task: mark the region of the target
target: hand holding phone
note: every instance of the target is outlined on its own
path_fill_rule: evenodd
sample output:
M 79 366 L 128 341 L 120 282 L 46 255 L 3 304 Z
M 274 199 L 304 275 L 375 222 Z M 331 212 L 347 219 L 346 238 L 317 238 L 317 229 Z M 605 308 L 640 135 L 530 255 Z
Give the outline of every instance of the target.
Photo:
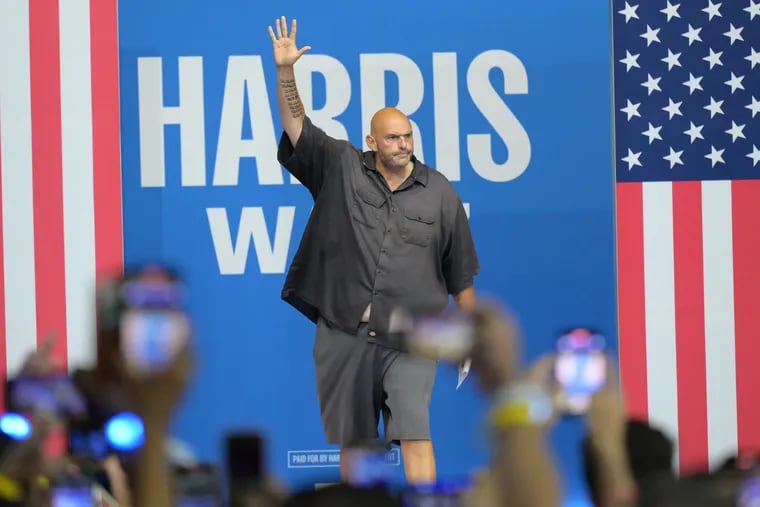
M 105 367 L 110 359 L 121 356 L 125 361 L 128 369 L 134 374 L 143 374 L 162 371 L 174 362 L 178 355 L 187 345 L 191 332 L 190 318 L 185 311 L 185 287 L 174 271 L 162 266 L 146 265 L 124 279 L 117 279 L 103 285 L 98 293 L 99 365 Z

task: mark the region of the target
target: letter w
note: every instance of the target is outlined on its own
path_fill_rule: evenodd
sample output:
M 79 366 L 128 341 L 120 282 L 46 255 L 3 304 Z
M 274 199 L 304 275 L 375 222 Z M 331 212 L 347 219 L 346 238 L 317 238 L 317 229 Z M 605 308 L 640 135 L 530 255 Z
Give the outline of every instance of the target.
M 247 263 L 249 246 L 252 237 L 261 274 L 279 274 L 285 272 L 287 259 L 295 212 L 295 206 L 280 206 L 278 210 L 273 244 L 270 239 L 262 207 L 246 207 L 242 209 L 236 240 L 233 245 L 226 208 L 207 208 L 207 214 L 218 265 L 221 275 L 236 275 L 243 274 Z

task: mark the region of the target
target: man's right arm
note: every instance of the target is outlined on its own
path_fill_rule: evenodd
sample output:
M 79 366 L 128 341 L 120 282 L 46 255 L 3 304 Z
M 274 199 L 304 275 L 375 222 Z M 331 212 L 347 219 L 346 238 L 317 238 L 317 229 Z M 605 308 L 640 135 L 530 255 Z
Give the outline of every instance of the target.
M 304 106 L 299 95 L 294 72 L 294 66 L 299 59 L 311 47 L 305 46 L 299 49 L 296 44 L 296 32 L 297 24 L 294 19 L 289 34 L 285 16 L 275 21 L 275 28 L 267 27 L 273 43 L 273 56 L 277 71 L 277 99 L 281 122 L 284 133 L 281 137 L 278 149 L 278 161 L 307 188 L 315 199 L 325 179 L 330 153 L 335 151 L 336 141 L 321 130 L 313 126 L 305 114 Z
M 302 132 L 305 113 L 303 104 L 299 95 L 294 72 L 293 65 L 287 66 L 277 66 L 277 98 L 281 121 L 282 126 L 292 145 L 295 147 Z

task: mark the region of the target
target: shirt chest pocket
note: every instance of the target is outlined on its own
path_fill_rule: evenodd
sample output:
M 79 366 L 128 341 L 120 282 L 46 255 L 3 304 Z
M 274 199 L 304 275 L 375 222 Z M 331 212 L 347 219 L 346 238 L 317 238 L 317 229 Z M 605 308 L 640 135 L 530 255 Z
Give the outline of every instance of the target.
M 358 187 L 354 196 L 352 210 L 352 217 L 358 222 L 370 227 L 376 227 L 379 223 L 381 209 L 386 201 L 382 196 L 362 187 Z
M 424 247 L 428 246 L 435 232 L 435 219 L 431 213 L 411 208 L 404 209 L 404 216 L 402 221 L 401 236 L 405 242 Z

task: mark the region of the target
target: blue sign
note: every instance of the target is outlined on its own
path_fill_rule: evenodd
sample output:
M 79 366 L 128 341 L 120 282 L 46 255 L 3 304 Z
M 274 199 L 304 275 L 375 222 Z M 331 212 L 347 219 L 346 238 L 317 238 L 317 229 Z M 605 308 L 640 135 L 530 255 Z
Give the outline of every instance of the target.
M 288 468 L 327 468 L 325 467 L 338 468 L 340 465 L 340 450 L 298 450 L 288 451 Z M 398 448 L 393 448 L 386 452 L 385 459 L 386 463 L 390 466 L 401 466 L 401 456 Z
M 328 449 L 322 432 L 312 364 L 313 325 L 280 299 L 280 288 L 313 204 L 307 191 L 276 163 L 276 149 L 280 133 L 271 42 L 266 29 L 280 15 L 298 19 L 298 44 L 313 46 L 296 66 L 298 85 L 310 118 L 330 134 L 362 146 L 371 115 L 383 105 L 398 105 L 413 121 L 417 156 L 447 175 L 466 203 L 482 268 L 475 289 L 505 300 L 519 315 L 526 334 L 525 359 L 552 350 L 560 329 L 591 324 L 614 342 L 616 329 L 613 233 L 613 173 L 611 163 L 610 26 L 608 4 L 558 1 L 473 0 L 465 5 L 447 0 L 423 0 L 385 9 L 370 9 L 358 2 L 319 3 L 296 0 L 286 6 L 274 3 L 135 0 L 121 3 L 119 11 L 125 262 L 161 259 L 177 266 L 187 278 L 200 368 L 180 411 L 174 430 L 206 460 L 220 461 L 225 431 L 258 426 L 268 437 L 267 462 L 272 472 L 293 487 L 338 480 L 338 469 L 292 467 L 298 449 Z M 440 477 L 461 476 L 487 463 L 491 447 L 483 423 L 486 401 L 471 378 L 456 391 L 456 368 L 441 364 L 432 400 L 432 429 Z M 562 421 L 552 437 L 566 478 L 568 500 L 583 497 L 577 452 L 581 421 Z

